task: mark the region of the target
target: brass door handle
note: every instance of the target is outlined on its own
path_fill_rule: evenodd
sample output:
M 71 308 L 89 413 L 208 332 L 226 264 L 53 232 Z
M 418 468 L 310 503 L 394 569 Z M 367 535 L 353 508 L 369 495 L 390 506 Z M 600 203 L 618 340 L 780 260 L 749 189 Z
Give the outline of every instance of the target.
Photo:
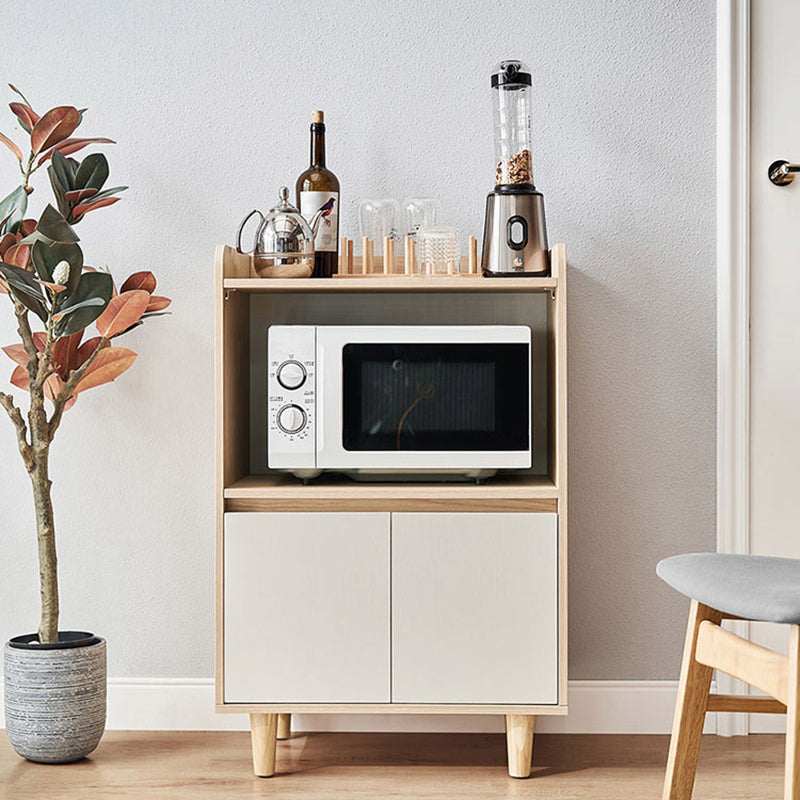
M 794 173 L 800 172 L 800 164 L 796 164 L 790 163 L 784 160 L 776 160 L 768 167 L 768 176 L 771 182 L 778 186 L 783 186 L 791 184 L 794 179 Z

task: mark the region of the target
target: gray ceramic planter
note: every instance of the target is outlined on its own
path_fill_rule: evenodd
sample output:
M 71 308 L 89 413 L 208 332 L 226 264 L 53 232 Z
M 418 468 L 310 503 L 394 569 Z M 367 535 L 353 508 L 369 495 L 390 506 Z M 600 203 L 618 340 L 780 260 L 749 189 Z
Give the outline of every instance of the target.
M 96 748 L 104 732 L 106 712 L 106 641 L 83 632 L 59 632 L 60 644 L 49 646 L 27 644 L 34 636 L 17 637 L 5 644 L 4 659 L 5 722 L 8 739 L 18 754 L 31 761 L 43 763 L 66 763 L 82 759 Z

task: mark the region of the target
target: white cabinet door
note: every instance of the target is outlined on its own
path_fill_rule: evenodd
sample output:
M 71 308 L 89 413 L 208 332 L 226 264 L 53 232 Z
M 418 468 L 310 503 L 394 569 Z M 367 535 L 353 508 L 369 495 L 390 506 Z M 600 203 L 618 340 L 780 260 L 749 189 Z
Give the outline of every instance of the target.
M 230 703 L 381 703 L 390 701 L 390 658 L 389 513 L 261 513 L 225 513 L 224 528 L 224 699 Z
M 525 513 L 397 513 L 392 515 L 392 702 L 400 703 L 465 704 L 558 704 L 557 545 L 557 518 L 555 514 Z

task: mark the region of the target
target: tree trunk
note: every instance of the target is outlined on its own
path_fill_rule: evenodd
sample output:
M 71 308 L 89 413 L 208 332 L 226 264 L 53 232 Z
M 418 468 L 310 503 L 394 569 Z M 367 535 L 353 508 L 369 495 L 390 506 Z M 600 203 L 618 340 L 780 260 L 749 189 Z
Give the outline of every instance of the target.
M 57 562 L 53 508 L 51 498 L 51 483 L 48 473 L 49 450 L 43 447 L 36 455 L 35 465 L 30 473 L 33 490 L 37 529 L 40 582 L 41 614 L 39 630 L 39 641 L 43 643 L 54 643 L 58 641 L 58 624 L 59 608 Z

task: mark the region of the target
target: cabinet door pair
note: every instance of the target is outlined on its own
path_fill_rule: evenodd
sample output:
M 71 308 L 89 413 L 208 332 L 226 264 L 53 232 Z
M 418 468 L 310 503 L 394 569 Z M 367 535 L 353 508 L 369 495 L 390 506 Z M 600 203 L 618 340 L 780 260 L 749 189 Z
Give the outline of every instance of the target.
M 549 513 L 241 513 L 225 514 L 224 545 L 224 698 L 226 703 L 383 703 L 537 705 L 558 703 L 557 600 L 557 517 Z

